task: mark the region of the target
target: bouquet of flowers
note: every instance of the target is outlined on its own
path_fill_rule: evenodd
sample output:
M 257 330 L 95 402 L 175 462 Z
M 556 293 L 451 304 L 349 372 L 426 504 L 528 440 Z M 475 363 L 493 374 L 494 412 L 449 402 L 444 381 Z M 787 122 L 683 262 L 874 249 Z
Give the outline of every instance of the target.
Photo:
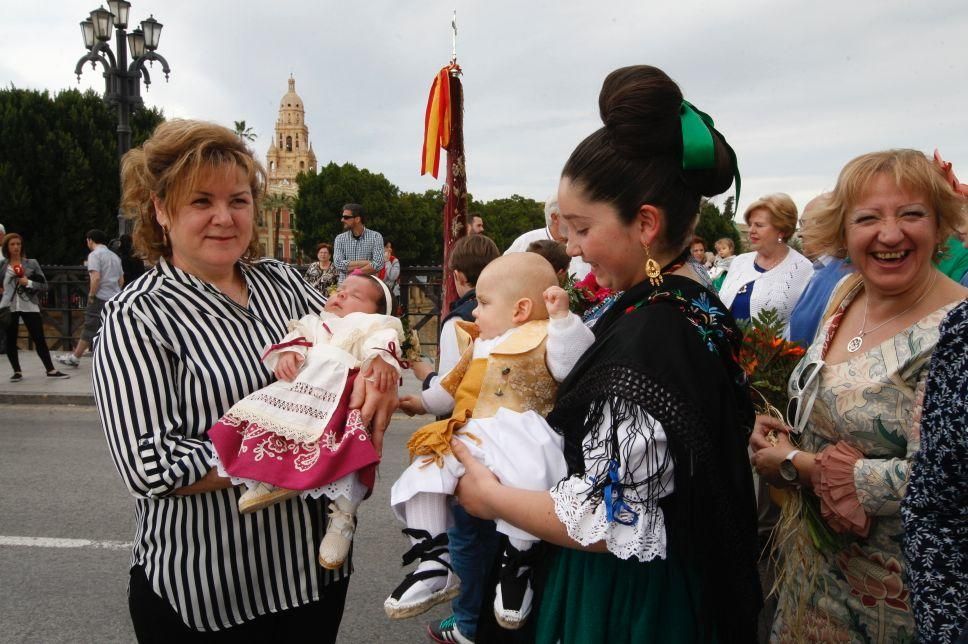
M 740 324 L 743 334 L 743 341 L 739 356 L 739 363 L 748 376 L 754 397 L 754 403 L 757 413 L 770 415 L 785 422 L 784 414 L 788 401 L 787 384 L 793 370 L 806 352 L 799 344 L 782 339 L 783 325 L 775 310 L 767 309 L 748 323 Z M 789 539 L 789 526 L 795 518 L 802 517 L 805 522 L 808 537 L 813 546 L 822 552 L 834 552 L 843 544 L 844 538 L 834 533 L 821 517 L 819 501 L 814 494 L 791 495 L 782 490 L 770 487 L 771 498 L 782 508 L 782 515 L 779 540 L 785 542 Z M 767 437 L 775 444 L 777 439 L 772 431 Z M 805 544 L 791 543 L 792 547 L 801 547 Z
M 784 325 L 774 309 L 766 309 L 748 323 L 739 324 L 744 335 L 738 361 L 749 378 L 750 385 L 756 399 L 754 404 L 758 413 L 769 414 L 783 421 L 788 401 L 787 386 L 791 373 L 806 352 L 799 344 L 782 338 Z
M 563 286 L 569 297 L 569 309 L 585 321 L 595 318 L 603 312 L 622 293 L 600 286 L 597 282 L 593 273 L 589 273 L 583 280 L 577 281 L 570 275 Z

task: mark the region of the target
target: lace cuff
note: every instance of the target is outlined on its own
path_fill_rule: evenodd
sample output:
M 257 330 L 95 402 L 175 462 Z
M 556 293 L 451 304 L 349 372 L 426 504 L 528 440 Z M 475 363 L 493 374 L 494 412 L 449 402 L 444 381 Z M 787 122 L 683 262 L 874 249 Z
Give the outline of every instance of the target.
M 570 537 L 584 547 L 603 540 L 608 550 L 621 559 L 630 559 L 634 556 L 641 562 L 666 558 L 666 534 L 663 513 L 655 503 L 627 502 L 638 515 L 635 525 L 627 525 L 614 521 L 607 521 L 604 502 L 594 503 L 588 500 L 589 485 L 576 476 L 562 480 L 551 492 L 557 517 L 565 527 Z
M 864 457 L 860 451 L 845 442 L 841 441 L 816 453 L 816 466 L 813 472 L 811 481 L 815 492 L 820 499 L 822 517 L 832 529 L 839 533 L 851 532 L 867 538 L 870 525 L 870 518 L 860 503 L 854 477 L 854 470 L 858 461 Z

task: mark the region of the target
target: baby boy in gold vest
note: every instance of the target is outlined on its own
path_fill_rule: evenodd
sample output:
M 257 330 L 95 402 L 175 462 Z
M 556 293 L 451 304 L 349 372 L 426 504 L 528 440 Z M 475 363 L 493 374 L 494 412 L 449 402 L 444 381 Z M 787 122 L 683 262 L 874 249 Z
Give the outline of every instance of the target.
M 460 582 L 451 570 L 446 530 L 452 521 L 448 502 L 464 469 L 449 450 L 452 438 L 463 440 L 475 457 L 489 467 L 504 484 L 523 489 L 547 490 L 567 475 L 560 436 L 543 419 L 553 405 L 557 388 L 595 337 L 568 308 L 568 299 L 548 261 L 536 253 L 514 253 L 494 259 L 481 273 L 476 286 L 478 306 L 473 312 L 476 323 L 458 322 L 457 332 L 461 358 L 456 366 L 421 395 L 424 408 L 435 415 L 451 414 L 449 419 L 431 423 L 416 431 L 408 443 L 412 462 L 391 489 L 391 504 L 397 517 L 406 523 L 412 547 L 404 557 L 405 564 L 419 559 L 419 564 L 385 601 L 385 610 L 390 618 L 410 618 L 458 595 Z M 539 539 L 505 522 L 497 521 L 497 530 L 509 536 L 494 604 L 495 617 L 506 628 L 519 628 L 532 610 L 530 550 Z

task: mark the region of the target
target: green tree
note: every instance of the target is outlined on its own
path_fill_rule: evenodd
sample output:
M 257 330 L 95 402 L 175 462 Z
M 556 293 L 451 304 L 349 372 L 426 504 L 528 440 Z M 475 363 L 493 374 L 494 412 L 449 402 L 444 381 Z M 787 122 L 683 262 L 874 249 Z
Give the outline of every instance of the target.
M 394 252 L 404 266 L 422 265 L 441 265 L 443 254 L 443 220 L 444 198 L 440 189 L 423 193 L 401 193 L 398 199 L 394 217 L 381 230 L 384 238 L 393 242 Z
M 442 227 L 444 200 L 442 192 L 437 190 L 415 193 L 402 192 L 382 175 L 348 164 L 339 165 L 331 163 L 315 173 L 302 173 L 297 179 L 299 194 L 295 207 L 298 216 L 296 224 L 296 241 L 303 252 L 312 257 L 315 245 L 323 241 L 332 242 L 343 229 L 339 218 L 343 204 L 352 202 L 363 204 L 367 226 L 380 232 L 386 240 L 392 241 L 396 255 L 404 266 L 423 265 L 439 265 L 442 260 Z M 503 250 L 521 233 L 544 225 L 543 203 L 516 194 L 510 197 L 484 202 L 470 201 L 468 212 L 480 212 L 485 219 L 486 231 Z
M 735 198 L 733 195 L 729 195 L 724 201 L 722 212 L 722 216 L 727 219 L 731 221 L 735 218 Z
M 52 98 L 48 92 L 11 88 L 0 92 L 0 220 L 8 231 L 23 234 L 27 254 L 49 264 L 78 264 L 88 252 L 84 244 L 84 232 L 91 228 L 101 228 L 109 234 L 115 234 L 120 185 L 116 135 L 117 115 L 95 92 L 63 91 Z M 143 109 L 132 114 L 133 143 L 138 146 L 164 118 L 160 111 Z
M 347 203 L 358 203 L 363 206 L 366 226 L 375 230 L 383 232 L 395 217 L 395 210 L 400 192 L 398 187 L 389 182 L 382 174 L 376 174 L 348 163 L 341 165 L 330 163 L 315 173 L 301 173 L 297 178 L 299 193 L 295 208 L 298 213 L 296 235 L 297 245 L 312 258 L 315 245 L 323 241 L 331 243 L 343 229 L 340 218 L 342 206 Z
M 712 245 L 720 238 L 727 237 L 733 239 L 738 254 L 740 247 L 740 235 L 732 219 L 732 215 L 728 216 L 724 213 L 713 203 L 706 199 L 702 199 L 700 206 L 700 218 L 695 233 L 706 241 L 708 250 L 712 250 Z M 732 206 L 732 196 L 724 203 L 724 207 L 728 208 L 727 212 L 731 212 Z
M 246 120 L 234 121 L 234 130 L 237 136 L 244 142 L 253 142 L 258 137 L 251 127 L 246 127 Z
M 468 212 L 479 212 L 483 218 L 485 225 L 485 234 L 491 237 L 502 251 L 506 249 L 521 233 L 545 226 L 544 212 L 544 203 L 515 194 L 510 197 L 497 199 L 485 202 L 471 201 Z

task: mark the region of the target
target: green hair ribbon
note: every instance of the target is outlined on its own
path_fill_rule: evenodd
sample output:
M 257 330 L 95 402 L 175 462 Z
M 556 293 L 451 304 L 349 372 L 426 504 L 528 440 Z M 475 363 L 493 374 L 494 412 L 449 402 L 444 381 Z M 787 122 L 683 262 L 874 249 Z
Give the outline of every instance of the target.
M 711 169 L 715 167 L 715 144 L 713 132 L 716 132 L 713 119 L 684 99 L 680 107 L 680 121 L 682 133 L 682 146 L 683 150 L 682 165 L 683 170 L 700 170 Z M 738 205 L 741 183 L 736 154 L 722 136 L 720 137 L 731 158 L 736 188 L 736 195 L 735 200 Z
M 683 100 L 680 109 L 680 119 L 682 134 L 683 154 L 682 165 L 683 169 L 689 170 L 710 169 L 715 167 L 715 144 L 710 128 L 714 127 L 714 123 L 711 117 L 695 108 L 692 104 L 687 101 Z

